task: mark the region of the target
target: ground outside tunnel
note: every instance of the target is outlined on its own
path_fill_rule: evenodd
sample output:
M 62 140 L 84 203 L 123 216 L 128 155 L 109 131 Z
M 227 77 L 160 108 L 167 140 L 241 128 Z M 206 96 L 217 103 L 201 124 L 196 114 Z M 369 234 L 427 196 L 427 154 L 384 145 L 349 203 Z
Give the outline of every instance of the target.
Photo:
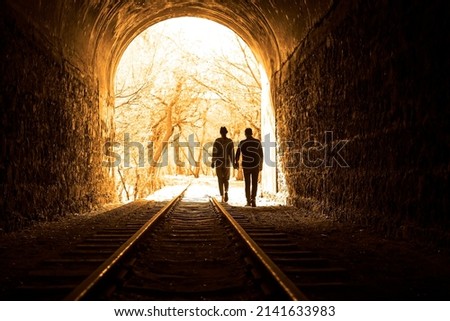
M 258 199 L 258 208 L 244 207 L 245 202 L 242 182 L 232 179 L 227 207 L 240 207 L 244 215 L 256 226 L 272 226 L 279 231 L 288 233 L 293 241 L 304 250 L 313 251 L 325 258 L 332 260 L 335 265 L 349 270 L 351 284 L 363 285 L 370 289 L 370 293 L 361 294 L 361 300 L 450 300 L 450 250 L 446 248 L 439 248 L 435 245 L 419 243 L 411 240 L 388 239 L 360 226 L 336 222 L 322 215 L 301 209 L 281 205 L 275 201 L 262 198 Z M 101 209 L 59 219 L 58 221 L 42 223 L 22 231 L 6 234 L 0 234 L 0 298 L 7 300 L 9 291 L 20 283 L 26 272 L 42 260 L 66 249 L 92 234 L 98 229 L 119 224 L 126 221 L 125 209 L 137 204 L 129 204 L 122 208 L 120 204 L 111 204 Z M 204 178 L 191 181 L 194 188 L 190 190 L 199 197 L 218 196 L 215 178 Z M 163 201 L 169 195 L 175 195 L 182 188 L 173 186 L 169 186 L 149 197 L 156 201 Z

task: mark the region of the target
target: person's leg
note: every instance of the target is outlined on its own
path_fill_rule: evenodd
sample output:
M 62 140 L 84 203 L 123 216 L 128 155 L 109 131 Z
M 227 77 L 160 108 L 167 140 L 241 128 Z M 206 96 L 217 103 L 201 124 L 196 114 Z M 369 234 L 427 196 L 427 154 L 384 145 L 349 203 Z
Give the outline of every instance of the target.
M 218 180 L 219 190 L 221 196 L 223 197 L 223 176 L 222 169 L 218 167 L 217 169 L 216 167 L 216 172 Z
M 250 182 L 251 170 L 245 169 L 243 170 L 244 174 L 245 190 L 246 200 L 247 198 L 247 205 L 250 205 L 251 200 L 250 195 Z
M 254 208 L 256 206 L 256 202 L 257 190 L 258 181 L 259 169 L 252 169 L 251 176 L 251 186 L 252 184 L 251 193 L 251 204 Z
M 228 200 L 229 181 L 230 175 L 230 168 L 226 167 L 224 169 L 223 181 L 224 193 L 224 201 L 227 202 Z

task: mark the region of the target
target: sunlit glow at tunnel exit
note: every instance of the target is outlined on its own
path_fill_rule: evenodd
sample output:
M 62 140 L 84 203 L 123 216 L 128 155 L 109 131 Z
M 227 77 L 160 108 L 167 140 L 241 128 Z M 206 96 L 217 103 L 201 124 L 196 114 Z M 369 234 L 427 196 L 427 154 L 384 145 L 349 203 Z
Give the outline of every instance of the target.
M 117 68 L 115 79 L 115 119 L 114 174 L 117 194 L 122 201 L 131 201 L 135 199 L 146 197 L 164 186 L 179 186 L 189 180 L 196 179 L 211 184 L 211 191 L 217 191 L 216 185 L 212 185 L 215 173 L 210 165 L 213 141 L 218 137 L 221 125 L 228 128 L 228 137 L 232 139 L 236 148 L 239 141 L 245 138 L 244 131 L 247 127 L 253 128 L 254 136 L 265 142 L 269 148 L 264 149 L 266 161 L 259 186 L 259 195 L 274 195 L 277 191 L 275 136 L 275 119 L 268 77 L 264 68 L 244 41 L 232 30 L 218 23 L 202 18 L 183 17 L 166 20 L 150 27 L 135 38 L 126 49 Z M 231 186 L 242 184 L 242 170 L 231 170 Z

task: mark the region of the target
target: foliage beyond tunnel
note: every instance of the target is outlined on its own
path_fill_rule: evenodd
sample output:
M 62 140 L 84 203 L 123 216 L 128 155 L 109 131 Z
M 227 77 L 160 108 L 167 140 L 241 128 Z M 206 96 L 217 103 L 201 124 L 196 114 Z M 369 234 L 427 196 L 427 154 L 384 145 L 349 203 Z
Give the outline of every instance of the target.
M 116 106 L 115 110 L 116 128 L 116 150 L 114 162 L 116 167 L 118 194 L 122 199 L 127 200 L 144 197 L 163 184 L 162 175 L 191 175 L 195 177 L 213 174 L 209 166 L 209 157 L 214 139 L 219 136 L 219 127 L 227 126 L 231 138 L 236 141 L 242 138 L 244 129 L 250 126 L 260 135 L 261 87 L 258 63 L 247 45 L 232 31 L 216 23 L 207 20 L 195 18 L 179 18 L 165 21 L 149 28 L 131 43 L 121 60 L 116 75 Z

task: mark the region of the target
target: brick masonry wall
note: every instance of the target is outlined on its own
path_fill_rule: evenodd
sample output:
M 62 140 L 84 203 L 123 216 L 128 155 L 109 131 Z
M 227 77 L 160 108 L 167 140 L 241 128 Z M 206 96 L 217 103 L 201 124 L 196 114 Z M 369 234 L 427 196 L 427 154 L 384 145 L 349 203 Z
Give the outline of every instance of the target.
M 58 216 L 90 209 L 111 199 L 113 190 L 112 183 L 107 174 L 101 166 L 102 160 L 101 148 L 103 140 L 101 132 L 102 122 L 98 104 L 99 100 L 95 82 L 63 59 L 55 57 L 42 40 L 31 29 L 24 33 L 14 20 L 4 14 L 0 14 L 1 18 L 0 27 L 2 62 L 0 66 L 1 105 L 0 148 L 0 229 L 11 230 L 24 227 L 32 221 L 50 220 Z
M 445 230 L 450 226 L 449 207 L 449 152 L 450 140 L 448 127 L 449 113 L 449 49 L 449 8 L 445 1 L 418 1 L 389 3 L 385 1 L 344 1 L 335 5 L 329 14 L 318 22 L 275 76 L 274 97 L 277 108 L 277 125 L 281 151 L 280 155 L 290 196 L 289 203 L 298 206 L 313 207 L 337 219 L 371 225 L 391 235 L 400 235 L 406 233 L 428 233 L 430 229 Z M 335 162 L 320 162 L 339 142 L 348 141 L 340 153 L 349 167 L 341 167 Z M 333 139 L 326 139 L 326 132 L 332 132 Z

